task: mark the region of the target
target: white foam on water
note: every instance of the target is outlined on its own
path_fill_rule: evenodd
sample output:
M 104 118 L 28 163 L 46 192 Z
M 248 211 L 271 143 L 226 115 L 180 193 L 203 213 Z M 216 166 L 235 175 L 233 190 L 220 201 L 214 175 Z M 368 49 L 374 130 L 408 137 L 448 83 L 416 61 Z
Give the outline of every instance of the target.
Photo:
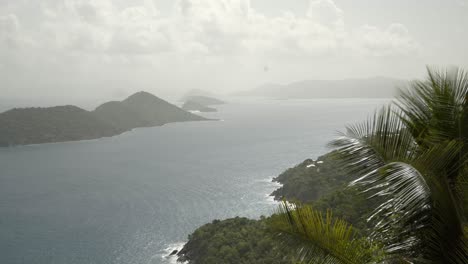
M 274 181 L 275 176 L 272 177 L 270 177 L 262 179 L 257 180 L 256 182 L 259 183 L 265 184 L 265 185 L 268 189 L 267 188 L 267 193 L 264 194 L 264 199 L 262 203 L 270 204 L 273 205 L 277 205 L 278 203 L 271 194 L 272 193 L 277 189 L 281 187 L 282 185 L 281 183 Z
M 270 186 L 277 187 L 277 188 L 282 186 L 282 184 L 276 181 L 274 181 L 274 178 L 276 177 L 269 177 L 267 178 L 255 180 L 256 183 L 265 183 L 269 185 Z
M 266 201 L 266 203 L 269 204 L 276 205 L 280 203 L 273 198 L 275 197 L 269 194 L 267 194 L 265 195 Z
M 167 246 L 162 252 L 160 255 L 161 258 L 163 263 L 172 264 L 183 263 L 181 262 L 177 262 L 177 258 L 178 258 L 177 254 L 172 256 L 169 255 L 175 250 L 179 251 L 183 248 L 186 243 L 187 242 L 176 242 L 178 243 L 174 243 L 167 245 Z

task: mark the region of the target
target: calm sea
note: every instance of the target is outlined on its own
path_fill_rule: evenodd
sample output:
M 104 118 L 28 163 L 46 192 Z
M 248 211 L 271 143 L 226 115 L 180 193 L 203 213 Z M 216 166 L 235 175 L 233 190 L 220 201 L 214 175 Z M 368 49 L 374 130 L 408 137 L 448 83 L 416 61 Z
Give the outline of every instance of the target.
M 194 122 L 169 124 L 161 127 L 138 129 L 116 137 L 89 141 L 36 145 L 11 148 L 0 148 L 0 264 L 23 263 L 48 264 L 102 263 L 142 264 L 176 263 L 174 259 L 166 257 L 172 249 L 178 248 L 197 227 L 214 219 L 223 219 L 238 215 L 254 218 L 272 213 L 276 205 L 268 196 L 277 186 L 271 182 L 272 177 L 307 158 L 314 158 L 326 152 L 326 143 L 348 124 L 364 119 L 387 100 L 351 99 L 270 101 L 250 100 L 238 101 L 234 99 L 230 103 L 219 107 L 219 112 L 204 116 L 222 119 L 222 121 Z

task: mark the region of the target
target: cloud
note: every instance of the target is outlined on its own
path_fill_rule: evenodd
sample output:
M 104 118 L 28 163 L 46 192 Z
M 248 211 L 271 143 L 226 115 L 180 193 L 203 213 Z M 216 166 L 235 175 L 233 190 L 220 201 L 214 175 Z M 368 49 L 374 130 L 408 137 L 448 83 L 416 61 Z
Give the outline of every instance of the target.
M 274 17 L 269 17 L 252 8 L 249 0 L 226 0 L 222 1 L 206 0 L 180 0 L 178 4 L 177 29 L 180 39 L 174 38 L 175 41 L 182 41 L 192 47 L 198 47 L 201 53 L 215 55 L 242 54 L 249 56 L 285 57 L 289 56 L 296 57 L 338 56 L 345 53 L 358 53 L 364 56 L 376 56 L 409 53 L 414 51 L 418 46 L 404 26 L 400 24 L 389 25 L 387 29 L 381 30 L 376 27 L 366 26 L 346 32 L 344 25 L 344 12 L 331 0 L 320 0 L 310 1 L 309 8 L 304 15 L 289 13 Z
M 361 51 L 360 52 L 367 55 L 378 56 L 406 55 L 419 52 L 421 48 L 420 44 L 415 41 L 411 36 L 408 30 L 403 24 L 393 23 L 388 26 L 384 31 L 374 26 L 366 25 L 358 29 L 355 36 L 357 48 Z
M 108 51 L 127 54 L 134 54 L 157 53 L 168 51 L 171 47 L 169 32 L 163 22 L 159 19 L 156 11 L 151 12 L 146 8 L 142 6 L 125 8 L 117 16 L 118 18 L 115 22 L 112 29 L 114 31 L 111 38 Z
M 169 79 L 171 74 L 188 76 L 186 82 L 210 79 L 215 74 L 220 83 L 232 82 L 231 86 L 237 86 L 234 82 L 244 77 L 235 77 L 232 73 L 245 73 L 260 64 L 262 69 L 265 61 L 280 65 L 294 65 L 304 68 L 312 62 L 319 64 L 321 60 L 338 62 L 352 55 L 363 59 L 414 54 L 421 47 L 404 25 L 395 23 L 383 28 L 367 25 L 355 28 L 346 25 L 346 13 L 331 0 L 313 0 L 302 14 L 287 12 L 275 16 L 267 15 L 252 7 L 250 0 L 174 0 L 172 11 L 161 13 L 154 1 L 146 0 L 121 1 L 103 0 L 46 0 L 32 3 L 20 0 L 4 0 L 5 8 L 0 9 L 0 54 L 4 65 L 15 65 L 15 68 L 7 66 L 9 76 L 30 74 L 34 80 L 39 74 L 45 86 L 61 85 L 72 79 L 79 79 L 82 85 L 84 79 L 126 79 L 121 83 L 137 83 L 143 87 L 142 80 L 147 80 L 146 86 L 156 79 L 154 72 L 159 72 L 157 82 L 165 78 Z M 57 85 L 52 82 L 63 77 Z M 290 73 L 298 69 L 291 68 Z M 184 78 L 177 78 L 181 83 Z
M 358 51 L 363 55 L 376 56 L 413 52 L 417 45 L 404 25 L 394 23 L 384 30 L 368 25 L 347 32 L 344 28 L 344 12 L 331 0 L 319 0 L 311 1 L 305 14 L 286 13 L 280 16 L 270 17 L 252 8 L 249 0 L 180 0 L 176 2 L 172 15 L 162 17 L 152 2 L 144 1 L 132 6 L 119 7 L 109 0 L 96 1 L 88 0 L 64 0 L 62 1 L 45 1 L 42 5 L 42 21 L 29 30 L 29 36 L 39 45 L 47 46 L 49 50 L 56 50 L 80 52 L 99 52 L 105 54 L 118 53 L 128 55 L 155 54 L 172 52 L 186 55 L 221 56 L 250 56 L 255 55 L 275 56 L 275 52 L 281 56 L 327 56 Z M 12 36 L 19 22 L 13 13 L 1 20 L 3 41 L 10 41 L 13 46 Z
M 465 0 L 455 0 L 455 1 L 459 6 L 463 7 L 467 7 L 468 5 L 467 1 Z
M 16 48 L 20 43 L 19 29 L 20 27 L 18 19 L 15 14 L 10 14 L 6 15 L 0 15 L 0 46 L 6 49 Z
M 317 1 L 311 1 L 307 13 L 307 17 L 322 24 L 329 26 L 342 26 L 344 22 L 343 21 L 343 11 L 339 8 L 337 6 L 332 0 L 319 0 Z

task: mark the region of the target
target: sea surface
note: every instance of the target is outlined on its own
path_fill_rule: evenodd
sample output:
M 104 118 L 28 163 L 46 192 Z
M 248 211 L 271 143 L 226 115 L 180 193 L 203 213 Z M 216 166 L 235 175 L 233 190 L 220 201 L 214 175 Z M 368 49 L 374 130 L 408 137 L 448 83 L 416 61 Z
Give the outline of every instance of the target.
M 166 256 L 173 250 L 181 247 L 189 234 L 199 226 L 215 219 L 224 219 L 238 215 L 254 218 L 273 213 L 277 204 L 268 196 L 278 186 L 270 180 L 286 169 L 308 158 L 315 158 L 328 151 L 326 143 L 337 135 L 337 131 L 343 131 L 346 124 L 362 121 L 387 100 L 364 99 L 262 100 L 231 99 L 229 104 L 218 106 L 219 112 L 205 115 L 222 121 L 175 123 L 159 127 L 138 129 L 115 137 L 88 141 L 35 145 L 0 149 L 0 264 L 30 263 L 39 264 L 111 263 L 134 264 L 150 263 L 154 264 L 175 263 L 175 259 Z

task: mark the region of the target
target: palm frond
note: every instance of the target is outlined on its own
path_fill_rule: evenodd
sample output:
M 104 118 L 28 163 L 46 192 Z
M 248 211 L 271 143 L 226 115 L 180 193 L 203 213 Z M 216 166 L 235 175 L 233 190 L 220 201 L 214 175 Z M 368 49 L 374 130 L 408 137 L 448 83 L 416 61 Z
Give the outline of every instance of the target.
M 399 118 L 399 112 L 394 109 L 390 106 L 386 106 L 372 116 L 374 117 L 363 123 L 347 127 L 347 132 L 343 134 L 336 139 L 329 143 L 329 146 L 336 149 L 343 166 L 349 169 L 350 174 L 355 175 L 366 175 L 375 171 L 384 165 L 390 162 L 412 160 L 416 154 L 417 146 L 415 140 L 410 132 Z
M 431 204 L 431 191 L 424 177 L 413 167 L 405 163 L 395 162 L 383 166 L 374 173 L 368 175 L 365 181 L 358 179 L 352 183 L 361 186 L 365 192 L 370 193 L 370 198 L 375 197 L 383 197 L 384 202 L 379 205 L 368 220 L 375 222 L 375 228 L 371 236 L 375 239 L 382 241 L 385 245 L 388 252 L 394 254 L 412 255 L 415 247 L 420 242 L 420 238 L 416 235 L 419 229 L 424 228 L 427 224 L 429 211 Z
M 379 240 L 384 244 L 389 257 L 405 256 L 414 260 L 421 259 L 429 260 L 439 258 L 446 262 L 440 263 L 460 263 L 456 261 L 447 262 L 467 253 L 466 242 L 463 234 L 462 209 L 458 205 L 456 193 L 450 187 L 446 177 L 441 176 L 442 170 L 458 151 L 461 147 L 456 141 L 438 146 L 422 154 L 412 161 L 413 165 L 401 162 L 391 162 L 383 165 L 352 182 L 351 184 L 360 187 L 363 193 L 367 193 L 370 199 L 379 197 L 383 202 L 375 208 L 374 212 L 368 220 L 375 223 L 375 227 L 371 236 L 374 240 Z
M 419 140 L 421 144 L 446 140 L 450 140 L 468 136 L 467 134 L 462 135 L 460 129 L 463 124 L 463 116 L 466 115 L 468 99 L 468 73 L 458 68 L 450 68 L 444 72 L 431 68 L 427 68 L 428 78 L 424 81 L 413 81 L 407 89 L 400 91 L 400 95 L 397 99 L 396 104 L 404 114 L 401 116 L 402 120 L 411 130 L 415 138 Z
M 468 73 L 458 68 L 450 68 L 444 71 L 427 67 L 428 77 L 425 81 L 416 81 L 412 82 L 409 88 L 401 91 L 396 103 L 402 113 L 400 117 L 402 121 L 413 135 L 420 149 L 428 149 L 435 145 L 454 140 L 459 140 L 460 144 L 464 146 L 459 156 L 455 156 L 448 166 L 451 167 L 451 172 L 447 173 L 451 186 L 454 185 L 459 174 L 458 168 L 468 162 L 467 156 L 462 154 L 468 152 Z
M 369 241 L 379 241 L 384 246 L 386 258 L 405 261 L 409 263 L 440 263 L 455 264 L 468 263 L 468 245 L 465 218 L 466 212 L 468 164 L 468 73 L 457 68 L 440 71 L 429 68 L 427 80 L 412 82 L 409 88 L 402 91 L 394 105 L 384 107 L 366 122 L 347 127 L 346 132 L 330 143 L 339 162 L 355 179 L 349 184 L 358 187 L 371 199 L 377 198 L 377 205 L 368 220 L 376 224 Z M 309 243 L 309 247 L 301 247 L 304 256 L 315 256 L 314 263 L 355 263 L 364 263 L 372 259 L 372 255 L 362 246 L 346 223 L 331 219 L 331 215 L 323 216 L 308 207 L 284 204 L 279 212 L 277 229 L 303 243 Z M 353 252 L 352 247 L 360 248 L 357 252 Z
M 298 253 L 300 258 L 304 263 L 333 264 L 359 264 L 370 263 L 376 256 L 380 252 L 378 247 L 365 240 L 359 238 L 353 227 L 343 220 L 333 218 L 333 214 L 329 211 L 324 215 L 320 212 L 313 209 L 308 205 L 294 204 L 283 202 L 278 211 L 277 215 L 273 216 L 270 225 L 281 237 L 286 244 L 299 249 Z
M 384 243 L 388 256 L 397 258 L 403 255 L 412 260 L 421 259 L 427 260 L 437 257 L 441 257 L 445 260 L 450 259 L 459 252 L 463 252 L 462 229 L 463 210 L 460 206 L 460 193 L 450 187 L 447 174 L 458 169 L 459 163 L 453 163 L 454 159 L 466 156 L 463 152 L 463 143 L 458 139 L 434 142 L 421 148 L 412 132 L 400 118 L 403 113 L 394 110 L 390 107 L 385 107 L 365 123 L 348 128 L 346 133 L 330 144 L 336 148 L 336 155 L 345 167 L 358 178 L 349 184 L 357 186 L 372 199 L 378 197 L 382 202 L 376 207 L 372 215 L 368 220 L 376 224 L 371 237 Z M 443 233 L 447 226 L 451 226 L 450 230 L 454 234 Z M 452 250 L 448 250 L 444 245 L 451 245 Z M 454 243 L 442 242 L 447 240 L 459 242 Z

